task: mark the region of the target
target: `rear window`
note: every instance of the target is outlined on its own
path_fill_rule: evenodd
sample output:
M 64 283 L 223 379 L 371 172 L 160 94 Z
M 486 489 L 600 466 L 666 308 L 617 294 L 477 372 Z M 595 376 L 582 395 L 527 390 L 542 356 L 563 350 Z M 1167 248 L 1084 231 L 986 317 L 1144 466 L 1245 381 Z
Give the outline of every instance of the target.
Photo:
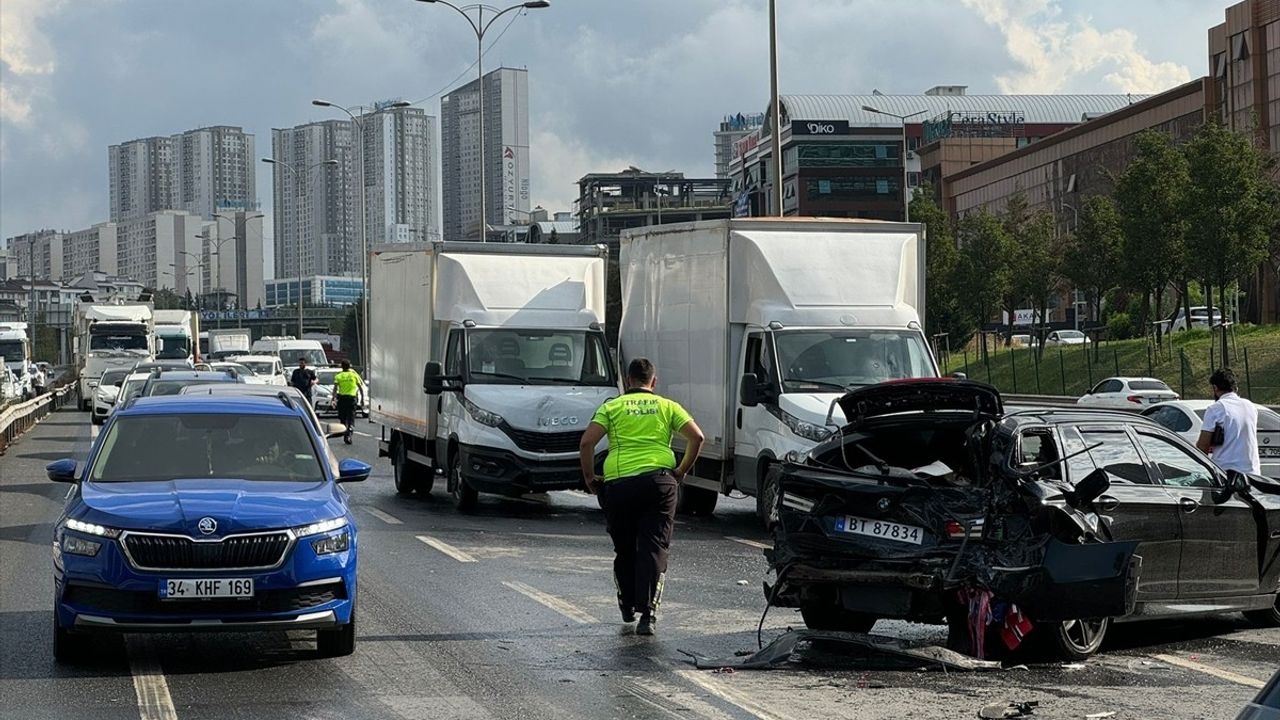
M 100 380 L 100 385 L 118 385 L 130 374 L 130 370 L 121 370 L 117 371 L 108 371 L 103 374 Z
M 1280 432 L 1280 414 L 1268 409 L 1263 408 L 1259 408 L 1258 419 L 1258 430 L 1266 432 Z
M 1135 391 L 1153 391 L 1172 392 L 1170 388 L 1163 382 L 1152 380 L 1135 380 L 1128 383 L 1130 388 Z
M 298 481 L 317 482 L 324 478 L 314 445 L 302 418 L 294 416 L 211 414 L 153 415 L 119 417 L 110 427 L 88 478 L 94 482 L 167 481 L 181 479 L 229 479 L 263 481 Z

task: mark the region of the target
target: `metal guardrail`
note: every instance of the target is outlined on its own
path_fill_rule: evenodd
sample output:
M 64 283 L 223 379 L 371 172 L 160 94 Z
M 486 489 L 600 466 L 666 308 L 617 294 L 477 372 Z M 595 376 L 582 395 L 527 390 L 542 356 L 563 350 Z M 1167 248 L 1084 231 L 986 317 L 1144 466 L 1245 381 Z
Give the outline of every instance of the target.
M 1091 406 L 1077 406 L 1077 398 L 1068 396 L 1035 395 L 1021 394 L 1010 394 L 1002 393 L 1001 397 L 1006 405 L 1044 407 L 1066 407 L 1087 409 Z M 1273 411 L 1280 412 L 1280 406 L 1270 406 L 1260 405 L 1260 407 L 1267 407 Z
M 55 389 L 45 394 L 28 401 L 12 405 L 0 412 L 0 457 L 4 454 L 9 445 L 43 418 L 66 403 L 68 398 L 76 393 L 76 384 L 72 383 Z

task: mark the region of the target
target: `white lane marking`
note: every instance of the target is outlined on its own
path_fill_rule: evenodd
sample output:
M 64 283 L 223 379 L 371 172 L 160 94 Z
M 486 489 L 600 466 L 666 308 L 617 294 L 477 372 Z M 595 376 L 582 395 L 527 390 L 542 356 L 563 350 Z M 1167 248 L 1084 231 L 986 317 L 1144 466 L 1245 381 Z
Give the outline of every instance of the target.
M 503 581 L 503 585 L 543 605 L 569 619 L 582 624 L 591 624 L 599 622 L 596 618 L 565 600 L 539 590 L 521 582 L 513 582 Z
M 761 549 L 770 550 L 774 547 L 772 545 L 748 539 L 731 536 L 725 536 L 725 539 L 751 547 Z
M 356 435 L 367 438 L 371 438 L 375 436 L 358 430 L 353 430 L 353 434 Z
M 679 668 L 664 660 L 653 656 L 652 661 L 668 669 L 676 675 L 706 691 L 715 697 L 761 720 L 790 720 L 789 717 L 763 707 L 737 690 L 730 689 L 723 683 L 712 680 L 710 675 L 705 671 Z
M 453 546 L 432 537 L 423 535 L 415 536 L 419 541 L 460 562 L 467 563 L 472 563 L 477 562 L 477 559 L 471 555 Z
M 1265 685 L 1264 681 L 1218 668 L 1196 661 L 1165 654 L 1157 654 L 1150 657 L 1168 664 L 1195 671 L 1234 683 L 1261 690 Z
M 162 668 L 152 654 L 149 640 L 137 637 L 126 637 L 127 652 L 137 701 L 140 720 L 177 720 L 177 715 Z
M 392 515 L 372 506 L 366 506 L 365 509 L 368 513 L 388 524 L 395 525 L 402 524 L 402 521 Z

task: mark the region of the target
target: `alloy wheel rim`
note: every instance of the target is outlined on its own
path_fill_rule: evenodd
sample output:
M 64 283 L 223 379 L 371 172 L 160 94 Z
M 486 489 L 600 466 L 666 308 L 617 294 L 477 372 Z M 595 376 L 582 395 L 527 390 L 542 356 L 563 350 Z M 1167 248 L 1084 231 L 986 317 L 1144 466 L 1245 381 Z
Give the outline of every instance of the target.
M 1105 627 L 1107 621 L 1104 619 L 1099 620 L 1075 620 L 1063 622 L 1063 636 L 1074 648 L 1080 651 L 1092 651 L 1098 643 L 1099 638 Z

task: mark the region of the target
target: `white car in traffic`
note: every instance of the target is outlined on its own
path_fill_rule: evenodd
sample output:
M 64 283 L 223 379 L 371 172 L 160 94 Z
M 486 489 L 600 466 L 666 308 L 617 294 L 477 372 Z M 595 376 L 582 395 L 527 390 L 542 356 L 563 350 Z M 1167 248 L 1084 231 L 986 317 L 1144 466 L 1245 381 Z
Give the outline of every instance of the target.
M 1143 410 L 1143 415 L 1194 443 L 1198 440 L 1203 426 L 1203 418 L 1207 409 L 1213 404 L 1213 400 L 1180 400 L 1161 403 Z M 1261 475 L 1280 479 L 1280 413 L 1255 404 L 1258 410 L 1258 428 L 1257 437 L 1261 466 Z
M 1221 324 L 1223 320 L 1223 315 L 1220 309 L 1214 308 L 1211 320 L 1208 306 L 1190 307 L 1191 323 L 1191 329 L 1207 329 L 1212 326 Z M 1180 308 L 1170 319 L 1170 332 L 1180 332 L 1188 329 L 1185 313 Z
M 1088 336 L 1084 332 L 1077 330 L 1057 330 L 1049 333 L 1044 342 L 1045 347 L 1079 345 L 1086 345 L 1090 343 Z
M 262 384 L 281 386 L 288 386 L 288 379 L 282 361 L 277 355 L 245 355 L 232 358 L 231 362 L 247 367 L 252 371 Z
M 117 402 L 122 384 L 131 373 L 129 369 L 115 369 L 104 372 L 94 389 L 94 394 L 91 407 L 91 422 L 95 425 L 102 425 L 112 412 Z
M 258 376 L 254 370 L 248 366 L 239 362 L 227 361 L 215 361 L 208 364 L 208 369 L 214 371 L 233 372 L 244 381 L 245 384 L 270 384 L 265 377 Z
M 1156 378 L 1138 377 L 1110 377 L 1100 382 L 1086 394 L 1077 400 L 1078 405 L 1084 406 L 1138 411 L 1155 404 L 1179 399 L 1178 395 L 1164 382 Z

